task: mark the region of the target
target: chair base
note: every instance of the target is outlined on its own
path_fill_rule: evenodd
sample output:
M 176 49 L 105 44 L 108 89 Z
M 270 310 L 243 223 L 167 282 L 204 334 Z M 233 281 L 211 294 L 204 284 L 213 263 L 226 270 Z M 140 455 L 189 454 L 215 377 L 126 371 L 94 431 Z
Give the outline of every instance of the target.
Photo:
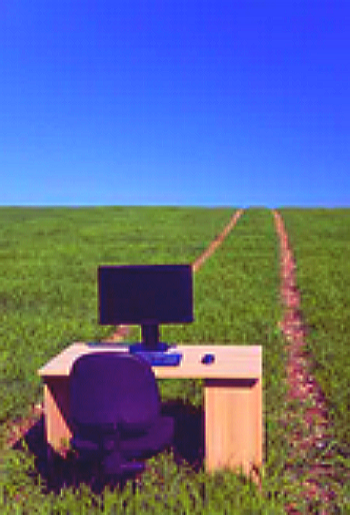
M 101 474 L 108 477 L 113 476 L 120 477 L 128 475 L 133 475 L 143 472 L 145 465 L 142 461 L 133 461 L 143 459 L 153 455 L 162 450 L 173 441 L 174 429 L 174 418 L 166 416 L 159 416 L 155 423 L 149 431 L 137 437 L 124 438 L 115 438 L 113 443 L 111 438 L 106 438 L 102 447 L 95 442 L 76 436 L 71 439 L 72 448 L 76 450 L 78 454 L 78 460 L 84 463 L 94 463 L 98 464 Z

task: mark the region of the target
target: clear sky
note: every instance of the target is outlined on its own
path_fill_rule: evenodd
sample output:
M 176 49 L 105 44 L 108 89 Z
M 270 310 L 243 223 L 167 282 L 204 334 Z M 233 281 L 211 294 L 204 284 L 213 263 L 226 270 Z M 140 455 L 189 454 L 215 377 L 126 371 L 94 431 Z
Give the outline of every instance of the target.
M 350 2 L 333 0 L 222 1 L 172 0 L 151 1 L 117 0 L 7 0 L 0 3 L 0 205 L 169 205 L 240 206 L 261 205 L 269 207 L 288 205 L 311 206 L 350 206 Z

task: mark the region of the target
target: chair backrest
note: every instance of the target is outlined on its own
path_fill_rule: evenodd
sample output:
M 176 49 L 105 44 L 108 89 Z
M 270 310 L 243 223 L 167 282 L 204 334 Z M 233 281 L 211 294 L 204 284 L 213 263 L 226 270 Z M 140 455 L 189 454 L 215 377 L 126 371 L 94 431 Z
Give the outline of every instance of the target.
M 140 358 L 129 353 L 115 352 L 97 352 L 79 357 L 74 363 L 70 379 L 70 410 L 73 423 L 81 427 L 93 427 L 107 430 L 115 430 L 117 426 L 123 431 L 141 431 L 147 429 L 159 414 L 160 408 L 160 402 L 158 389 L 154 374 L 149 364 Z

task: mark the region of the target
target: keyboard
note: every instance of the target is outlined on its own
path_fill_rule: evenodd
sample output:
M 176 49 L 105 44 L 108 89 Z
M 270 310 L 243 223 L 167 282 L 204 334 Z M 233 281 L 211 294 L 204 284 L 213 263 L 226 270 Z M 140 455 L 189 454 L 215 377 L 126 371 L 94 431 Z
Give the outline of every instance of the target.
M 151 366 L 179 366 L 181 362 L 182 358 L 182 353 L 171 353 L 155 351 L 139 351 L 134 354 L 146 360 Z
M 182 353 L 162 351 L 146 351 L 142 349 L 140 344 L 134 344 L 130 346 L 126 345 L 125 342 L 117 343 L 89 342 L 88 345 L 97 349 L 99 347 L 106 347 L 111 349 L 114 347 L 118 349 L 125 347 L 125 349 L 129 348 L 129 352 L 144 359 L 152 366 L 179 366 L 181 362 L 182 358 Z

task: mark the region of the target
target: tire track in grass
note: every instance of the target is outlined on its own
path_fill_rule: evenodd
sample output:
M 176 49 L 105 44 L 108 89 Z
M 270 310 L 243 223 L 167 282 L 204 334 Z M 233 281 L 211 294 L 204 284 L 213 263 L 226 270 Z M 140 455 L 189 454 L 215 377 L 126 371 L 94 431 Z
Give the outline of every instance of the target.
M 243 212 L 243 209 L 239 209 L 232 217 L 230 221 L 226 226 L 222 232 L 212 241 L 208 247 L 202 254 L 202 255 L 197 258 L 192 265 L 193 272 L 195 272 L 201 268 L 205 262 L 215 251 L 222 243 L 236 224 Z
M 320 387 L 311 373 L 311 360 L 306 351 L 306 342 L 307 328 L 303 322 L 300 306 L 300 294 L 297 288 L 295 271 L 296 265 L 282 218 L 278 212 L 273 210 L 276 230 L 280 241 L 281 302 L 284 308 L 284 314 L 280 327 L 286 339 L 288 396 L 287 403 L 286 424 L 293 427 L 293 431 L 289 431 L 291 451 L 287 466 L 292 472 L 297 462 L 304 464 L 302 472 L 305 477 L 303 481 L 303 492 L 310 503 L 319 503 L 321 509 L 317 513 L 324 514 L 328 513 L 327 506 L 334 497 L 333 493 L 322 484 L 324 479 L 332 475 L 331 466 L 324 464 L 324 452 L 329 439 L 329 425 L 326 402 Z M 287 513 L 292 514 L 300 513 L 292 506 L 287 506 Z M 298 415 L 298 407 L 302 408 L 302 416 Z
M 31 407 L 29 415 L 15 424 L 12 424 L 9 436 L 8 435 L 6 447 L 13 447 L 34 424 L 43 413 L 43 404 L 41 403 Z M 194 273 L 202 267 L 206 261 L 215 251 L 219 247 L 230 232 L 233 229 L 243 212 L 243 209 L 238 209 L 220 234 L 211 242 L 207 248 L 192 264 L 192 269 Z M 126 325 L 119 325 L 114 333 L 109 337 L 103 340 L 104 343 L 115 343 L 123 341 L 127 337 L 130 332 L 130 326 Z
M 193 262 L 192 266 L 193 274 L 197 271 L 203 266 L 206 261 L 215 251 L 219 247 L 236 224 L 243 212 L 243 209 L 238 209 L 235 214 L 231 217 L 230 221 L 225 227 L 221 233 L 212 241 L 204 252 Z M 103 341 L 107 343 L 109 342 L 113 343 L 122 341 L 127 337 L 130 331 L 129 326 L 123 325 L 119 325 L 114 333 Z

